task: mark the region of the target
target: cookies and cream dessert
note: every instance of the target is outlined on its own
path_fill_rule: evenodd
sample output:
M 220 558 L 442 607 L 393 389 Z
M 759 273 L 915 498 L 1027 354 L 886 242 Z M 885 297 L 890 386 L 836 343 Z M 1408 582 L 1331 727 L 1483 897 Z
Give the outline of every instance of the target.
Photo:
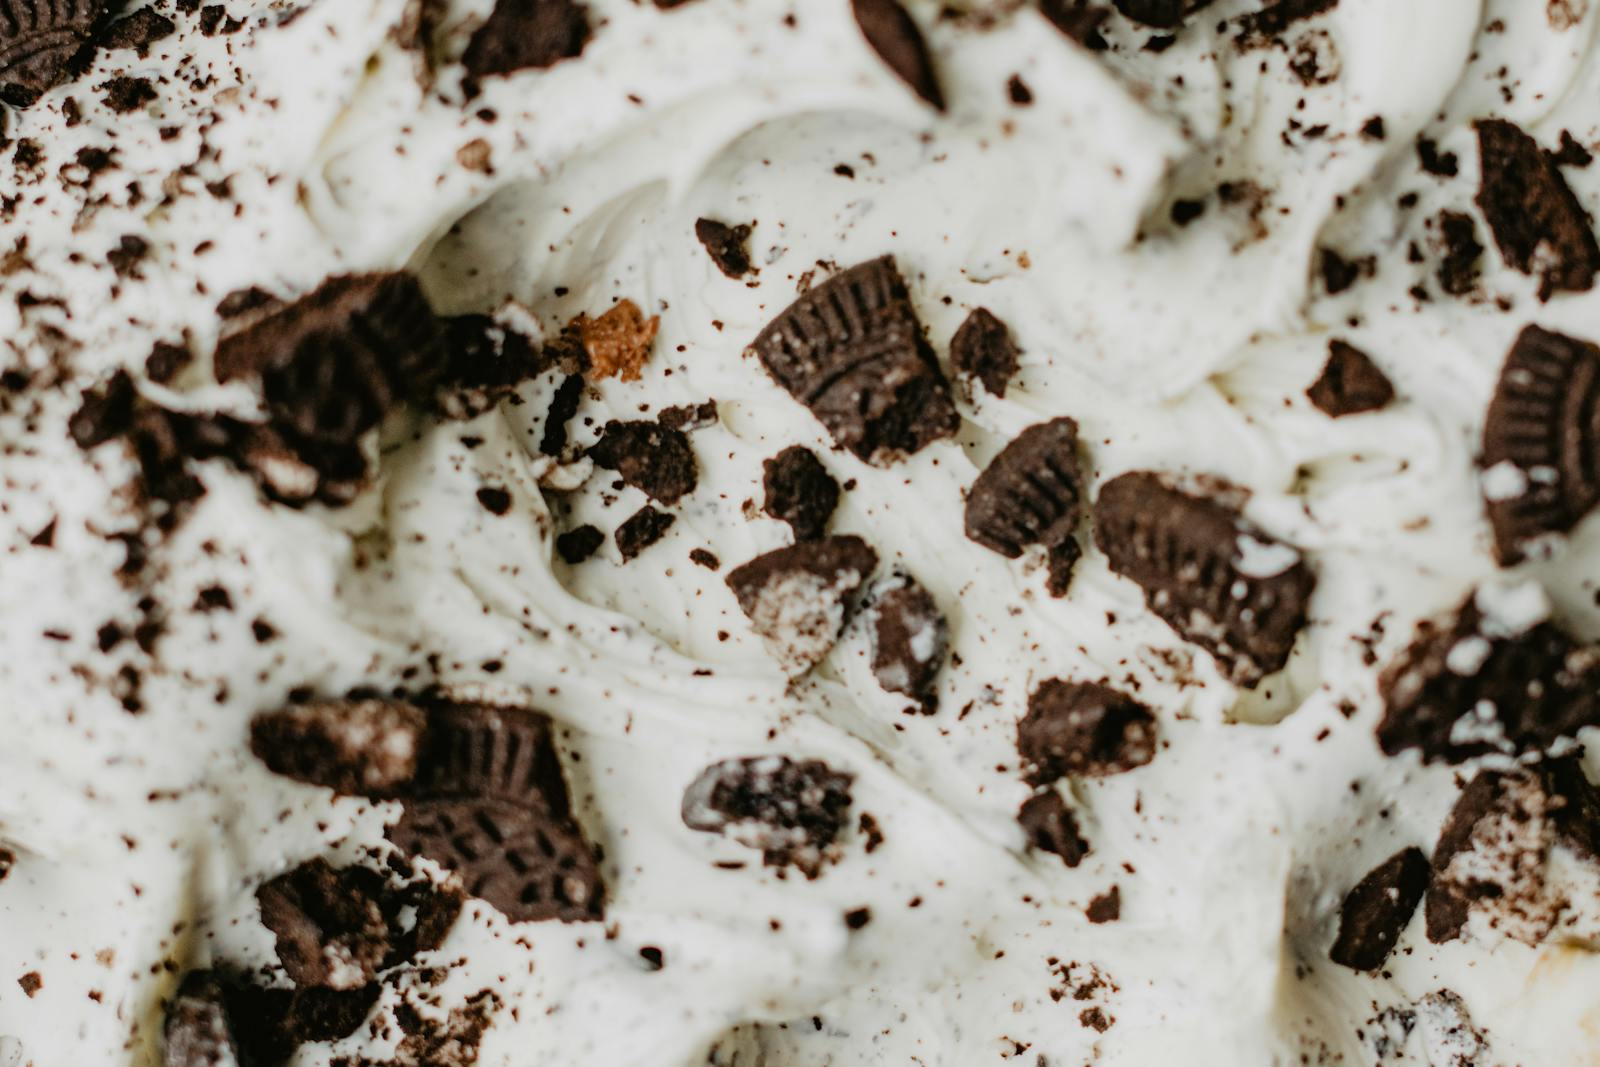
M 0 591 L 0 1066 L 321 1067 L 849 1067 L 853 1065 L 1555 1067 L 1600 1063 L 1600 454 L 1600 165 L 1600 3 L 1557 0 L 0 0 Z

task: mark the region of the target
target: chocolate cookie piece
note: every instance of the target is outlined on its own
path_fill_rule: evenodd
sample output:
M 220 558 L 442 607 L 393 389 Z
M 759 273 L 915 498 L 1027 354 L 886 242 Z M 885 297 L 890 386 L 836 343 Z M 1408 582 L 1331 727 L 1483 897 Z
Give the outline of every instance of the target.
M 185 976 L 167 1008 L 163 1028 L 162 1067 L 235 1067 L 239 1062 L 239 1052 L 226 1013 L 222 986 L 210 972 L 196 971 Z
M 589 449 L 588 455 L 599 467 L 616 471 L 625 483 L 644 492 L 661 503 L 670 506 L 695 489 L 698 479 L 697 463 L 687 435 L 653 421 L 639 420 L 622 422 L 613 420 L 607 423 L 598 442 Z
M 1115 6 L 1122 15 L 1144 25 L 1159 29 L 1173 29 L 1181 25 L 1189 16 L 1211 4 L 1214 0 L 1114 0 Z
M 697 240 L 703 245 L 713 262 L 724 275 L 732 279 L 739 279 L 750 272 L 752 267 L 747 248 L 747 242 L 753 228 L 748 224 L 728 225 L 708 218 L 700 218 L 695 222 L 694 230 Z
M 1215 482 L 1205 496 L 1183 491 L 1159 474 L 1136 472 L 1116 477 L 1102 489 L 1095 508 L 1095 540 L 1114 570 L 1142 586 L 1150 609 L 1185 639 L 1209 651 L 1235 683 L 1250 688 L 1285 666 L 1307 615 L 1316 577 L 1297 550 L 1270 537 L 1245 520 L 1229 497 L 1240 494 L 1236 488 Z
M 262 923 L 275 935 L 278 960 L 295 985 L 347 990 L 362 987 L 372 982 L 390 951 L 390 928 L 380 904 L 385 888 L 383 876 L 359 866 L 336 871 L 325 861 L 317 858 L 262 885 L 256 892 Z
M 592 34 L 585 5 L 572 0 L 498 0 L 488 18 L 473 35 L 462 58 L 468 75 L 474 79 L 507 74 L 526 69 L 542 69 L 581 54 Z
M 842 272 L 801 296 L 762 331 L 750 348 L 776 382 L 812 411 L 838 444 L 866 462 L 885 464 L 955 433 L 959 422 L 948 388 L 918 321 L 905 283 L 892 257 L 885 256 Z
M 821 540 L 840 497 L 840 486 L 813 452 L 801 446 L 791 446 L 763 463 L 764 510 L 769 516 L 789 524 L 797 541 Z
M 1482 460 L 1488 514 L 1495 536 L 1497 557 L 1504 566 L 1517 563 L 1541 540 L 1567 533 L 1600 504 L 1600 346 L 1530 325 L 1522 331 L 1508 356 L 1486 416 Z
M 700 832 L 717 833 L 762 852 L 764 865 L 779 868 L 792 866 L 814 880 L 833 854 L 836 838 L 848 822 L 853 774 L 835 771 L 820 760 L 797 761 L 784 756 L 762 756 L 726 760 L 707 767 L 684 791 L 681 814 L 685 826 Z
M 1320 377 L 1307 391 L 1307 396 L 1318 409 L 1335 418 L 1378 410 L 1386 406 L 1394 399 L 1395 393 L 1392 383 L 1364 352 L 1341 340 L 1332 340 L 1329 345 L 1329 358 Z
M 172 35 L 177 30 L 174 21 L 148 6 L 110 24 L 98 35 L 97 44 L 107 49 L 134 49 L 141 58 L 147 56 L 151 45 Z
M 1244 15 L 1238 21 L 1240 42 L 1249 46 L 1264 46 L 1281 37 L 1294 23 L 1324 14 L 1334 9 L 1340 0 L 1277 0 L 1260 11 Z
M 71 78 L 80 54 L 90 42 L 94 29 L 106 12 L 106 0 L 0 0 L 0 99 L 14 106 L 27 107 L 46 91 Z
M 933 597 L 911 575 L 899 574 L 890 580 L 874 601 L 872 608 L 872 670 L 878 683 L 886 692 L 899 693 L 918 701 L 926 713 L 931 714 L 936 710 L 935 685 L 948 653 L 948 629 L 945 619 Z
M 389 829 L 388 837 L 405 853 L 425 857 L 459 874 L 468 892 L 497 908 L 512 922 L 551 920 L 586 921 L 603 916 L 604 888 L 594 853 L 572 815 L 566 782 L 556 753 L 550 720 L 539 712 L 474 705 L 447 704 L 433 709 L 415 785 L 405 800 L 402 818 Z
M 676 516 L 646 505 L 619 526 L 614 535 L 623 562 L 630 561 L 642 552 L 662 539 L 676 521 Z
M 973 310 L 953 336 L 950 352 L 952 366 L 962 377 L 976 379 L 991 394 L 1004 398 L 1010 380 L 1018 368 L 1019 351 L 1013 342 L 1006 324 L 984 307 Z
M 833 536 L 769 552 L 733 570 L 725 579 L 756 633 L 762 637 L 789 675 L 803 675 L 828 655 L 844 628 L 855 596 L 877 567 L 877 553 L 858 536 Z
M 1556 164 L 1531 136 L 1509 121 L 1492 119 L 1476 122 L 1482 167 L 1482 184 L 1476 199 L 1506 263 L 1523 274 L 1540 274 L 1540 300 L 1546 300 L 1558 291 L 1587 291 L 1593 287 L 1596 272 L 1600 270 L 1600 248 L 1591 221 Z
M 586 524 L 556 536 L 555 542 L 556 552 L 567 565 L 577 565 L 589 559 L 604 541 L 604 534 L 598 527 Z
M 1122 773 L 1147 764 L 1155 757 L 1157 732 L 1156 720 L 1149 708 L 1129 697 L 1103 685 L 1047 679 L 1030 696 L 1028 713 L 1018 724 L 1018 750 L 1025 764 L 1025 779 L 1034 786 L 1046 785 L 1065 776 L 1104 777 Z
M 1007 445 L 976 479 L 967 497 L 964 520 L 966 537 L 1011 559 L 1019 558 L 1029 546 L 1043 546 L 1050 570 L 1049 590 L 1053 596 L 1064 596 L 1081 551 L 1075 535 L 1083 514 L 1083 481 L 1077 454 L 1077 424 L 1068 417 L 1032 426 Z
M 867 41 L 894 73 L 930 105 L 940 112 L 945 111 L 945 102 L 926 42 L 917 23 L 898 0 L 851 0 L 856 21 Z
M 1477 239 L 1476 224 L 1470 215 L 1461 212 L 1445 211 L 1439 215 L 1440 238 L 1444 254 L 1440 262 L 1436 276 L 1442 291 L 1455 297 L 1469 295 L 1476 289 L 1480 275 L 1479 264 L 1485 249 Z
M 1090 846 L 1082 836 L 1076 818 L 1057 791 L 1050 789 L 1031 797 L 1020 809 L 1018 819 L 1028 841 L 1029 847 L 1058 855 L 1069 868 L 1076 868 L 1090 852 Z
M 310 784 L 326 787 L 340 794 L 379 797 L 394 796 L 407 787 L 416 774 L 418 754 L 427 724 L 422 710 L 404 701 L 388 699 L 321 700 L 257 716 L 251 723 L 251 750 L 272 772 Z
M 1401 850 L 1367 874 L 1346 896 L 1342 906 L 1338 935 L 1329 955 L 1333 962 L 1358 971 L 1377 971 L 1383 966 L 1410 921 L 1428 886 L 1430 871 L 1428 859 L 1420 849 L 1412 847 Z
M 468 419 L 481 415 L 512 396 L 520 385 L 534 378 L 546 369 L 546 363 L 534 339 L 513 325 L 515 320 L 506 315 L 467 314 L 444 320 L 444 368 L 435 387 L 434 408 L 447 418 Z
M 335 990 L 320 986 L 290 989 L 257 986 L 242 976 L 227 975 L 223 988 L 225 1009 L 241 1054 L 240 1062 L 247 1067 L 282 1064 L 303 1044 L 339 1040 L 352 1035 L 367 1019 L 378 1000 L 382 988 L 376 983 L 350 990 Z
M 1527 755 L 1545 751 L 1561 739 L 1573 737 L 1585 726 L 1600 725 L 1600 650 L 1581 647 L 1552 622 L 1541 622 L 1513 634 L 1506 625 L 1485 617 L 1474 601 L 1468 601 L 1450 618 L 1422 623 L 1410 647 L 1384 673 L 1379 684 L 1387 709 L 1376 731 L 1379 744 L 1391 757 L 1411 748 L 1419 751 L 1424 762 L 1442 761 L 1455 764 L 1487 754 Z

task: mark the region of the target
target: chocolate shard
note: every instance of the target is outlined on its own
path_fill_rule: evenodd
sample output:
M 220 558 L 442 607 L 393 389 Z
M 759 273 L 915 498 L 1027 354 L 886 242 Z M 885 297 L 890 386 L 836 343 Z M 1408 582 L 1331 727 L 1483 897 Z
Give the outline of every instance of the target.
M 952 366 L 962 377 L 976 379 L 990 393 L 1000 397 L 1005 396 L 1010 379 L 1017 372 L 1019 352 L 1005 323 L 981 306 L 971 312 L 952 338 L 950 352 Z
M 840 486 L 813 452 L 801 446 L 791 446 L 763 464 L 764 510 L 769 516 L 789 524 L 797 541 L 814 541 L 822 538 L 841 495 Z
M 1476 123 L 1482 168 L 1482 183 L 1476 199 L 1506 263 L 1522 273 L 1540 275 L 1540 300 L 1546 300 L 1559 291 L 1579 292 L 1591 289 L 1600 266 L 1600 248 L 1591 221 L 1553 159 L 1528 134 L 1511 122 L 1494 118 Z
M 856 21 L 867 41 L 894 73 L 924 100 L 938 111 L 945 111 L 945 101 L 929 51 L 919 26 L 898 0 L 851 0 Z
M 1082 836 L 1076 818 L 1057 791 L 1050 789 L 1031 797 L 1020 809 L 1018 819 L 1031 848 L 1055 854 L 1070 868 L 1076 868 L 1090 852 L 1090 846 Z
M 760 756 L 725 760 L 708 767 L 685 789 L 680 810 L 684 824 L 692 830 L 723 835 L 745 846 L 761 850 L 766 867 L 794 867 L 813 880 L 836 854 L 835 841 L 850 819 L 852 774 L 836 771 L 820 760 L 797 761 L 785 756 Z
M 1508 355 L 1485 421 L 1482 460 L 1488 514 L 1494 531 L 1497 556 L 1504 566 L 1517 563 L 1544 541 L 1569 532 L 1600 503 L 1600 346 L 1530 325 L 1523 330 Z
M 694 230 L 697 240 L 703 245 L 713 262 L 724 275 L 732 279 L 739 279 L 751 272 L 752 266 L 746 246 L 753 229 L 749 224 L 728 225 L 708 218 L 700 218 L 695 223 Z
M 661 503 L 670 506 L 695 489 L 698 481 L 698 468 L 693 450 L 686 433 L 647 420 L 613 421 L 604 427 L 599 441 L 589 449 L 588 455 L 602 468 L 617 471 L 624 483 L 644 492 Z
M 1396 394 L 1392 383 L 1364 352 L 1341 340 L 1332 340 L 1329 345 L 1329 358 L 1319 379 L 1308 389 L 1307 394 L 1313 405 L 1331 417 L 1336 418 L 1379 410 L 1391 403 Z
M 380 904 L 385 879 L 376 872 L 358 867 L 336 870 L 325 861 L 317 858 L 262 885 L 256 894 L 263 924 L 275 935 L 278 961 L 297 986 L 319 986 L 344 990 L 362 987 L 372 982 L 390 951 L 389 927 Z
M 1412 847 L 1401 850 L 1367 874 L 1346 896 L 1342 906 L 1338 935 L 1329 955 L 1333 962 L 1358 971 L 1377 971 L 1383 966 L 1410 921 L 1428 886 L 1430 871 L 1428 859 L 1420 849 Z
M 1122 15 L 1144 25 L 1159 29 L 1174 29 L 1181 25 L 1189 16 L 1210 5 L 1214 0 L 1114 0 L 1115 6 Z
M 496 907 L 511 921 L 595 921 L 603 916 L 605 889 L 594 853 L 573 816 L 566 782 L 555 750 L 552 723 L 537 711 L 446 703 L 433 709 L 415 786 L 405 800 L 403 815 L 387 834 L 402 852 L 427 858 L 459 875 L 468 893 Z
M 1077 425 L 1071 418 L 1059 418 L 1029 428 L 1008 444 L 976 479 L 967 497 L 964 520 L 966 537 L 1009 558 L 1019 558 L 1030 545 L 1043 547 L 1049 566 L 1051 595 L 1065 595 L 1074 566 L 1081 553 L 1075 533 L 1083 517 L 1083 479 L 1077 455 Z
M 1034 786 L 1046 785 L 1065 776 L 1104 777 L 1122 773 L 1147 764 L 1154 758 L 1157 740 L 1156 718 L 1147 706 L 1104 685 L 1048 679 L 1030 695 L 1028 714 L 1018 723 L 1018 750 L 1025 764 L 1025 779 Z
M 1114 570 L 1142 586 L 1150 609 L 1181 636 L 1211 653 L 1234 682 L 1249 688 L 1284 667 L 1306 618 L 1317 579 L 1298 551 L 1259 530 L 1245 520 L 1232 500 L 1240 491 L 1223 483 L 1214 483 L 1205 496 L 1183 491 L 1159 474 L 1138 471 L 1115 478 L 1102 489 L 1095 509 L 1095 539 Z
M 15 106 L 27 107 L 45 92 L 73 76 L 79 55 L 90 41 L 96 25 L 106 13 L 106 0 L 0 0 L 0 99 Z
M 215 976 L 205 971 L 194 971 L 185 976 L 167 1009 L 163 1026 L 162 1067 L 239 1067 L 239 1053 L 225 1009 L 223 988 Z
M 912 306 L 907 288 L 892 257 L 885 256 L 842 272 L 807 292 L 781 313 L 759 335 L 750 348 L 774 380 L 813 412 L 839 445 L 865 461 L 882 465 L 954 434 L 959 422 L 950 393 Z
M 473 35 L 463 56 L 463 62 L 469 77 L 478 78 L 508 74 L 527 69 L 543 69 L 581 54 L 592 34 L 586 6 L 573 0 L 497 0 L 490 16 Z
M 875 679 L 885 691 L 905 695 L 919 702 L 925 712 L 931 714 L 937 709 L 935 685 L 948 653 L 948 629 L 945 619 L 933 597 L 911 575 L 899 574 L 890 580 L 874 601 L 872 608 L 872 667 Z
M 320 700 L 257 716 L 251 723 L 251 750 L 272 772 L 347 795 L 386 797 L 398 795 L 413 780 L 426 725 L 425 713 L 405 701 L 385 699 Z
M 877 567 L 877 553 L 859 537 L 847 535 L 806 542 L 764 554 L 730 572 L 726 580 L 756 633 L 762 637 L 789 675 L 802 675 L 826 657 L 842 632 L 852 607 L 852 600 Z
M 1451 618 L 1423 622 L 1409 648 L 1384 671 L 1379 687 L 1387 708 L 1376 732 L 1382 751 L 1392 756 L 1411 748 L 1419 751 L 1424 762 L 1460 763 L 1489 754 L 1526 755 L 1543 752 L 1585 727 L 1600 724 L 1600 650 L 1578 646 L 1562 629 L 1547 620 L 1530 625 L 1487 618 L 1474 600 L 1466 602 Z
M 619 526 L 615 532 L 616 543 L 623 562 L 628 562 L 663 538 L 676 521 L 676 516 L 646 505 Z

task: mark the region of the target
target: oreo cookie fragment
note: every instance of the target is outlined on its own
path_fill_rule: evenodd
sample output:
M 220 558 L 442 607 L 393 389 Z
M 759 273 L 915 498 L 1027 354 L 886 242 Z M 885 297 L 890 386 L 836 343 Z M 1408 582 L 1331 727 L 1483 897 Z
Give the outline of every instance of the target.
M 1181 490 L 1159 473 L 1135 472 L 1119 476 L 1103 487 L 1095 506 L 1095 539 L 1114 571 L 1141 585 L 1149 608 L 1186 640 L 1210 652 L 1234 683 L 1250 688 L 1285 666 L 1306 617 L 1317 579 L 1298 551 L 1249 524 L 1238 510 L 1240 491 L 1219 481 L 1204 496 Z
M 274 773 L 310 784 L 326 787 L 341 795 L 392 797 L 407 787 L 416 774 L 418 756 L 426 729 L 425 713 L 405 701 L 387 699 L 320 700 L 257 716 L 251 723 L 251 751 Z
M 771 517 L 787 523 L 791 528 L 797 541 L 812 541 L 822 538 L 841 495 L 839 485 L 814 453 L 802 446 L 791 446 L 763 463 L 764 511 Z
M 168 1005 L 163 1025 L 162 1067 L 238 1067 L 239 1053 L 226 1012 L 222 987 L 215 977 L 207 972 L 192 972 L 185 977 Z
M 80 54 L 90 43 L 94 30 L 107 11 L 107 0 L 0 0 L 0 99 L 13 106 L 28 107 L 44 92 L 73 77 Z
M 1487 412 L 1482 451 L 1483 480 L 1489 518 L 1494 532 L 1497 556 L 1503 565 L 1515 564 L 1553 537 L 1569 532 L 1600 503 L 1600 346 L 1529 325 L 1522 331 L 1509 354 Z
M 389 927 L 379 903 L 385 880 L 375 872 L 358 867 L 337 871 L 319 858 L 261 885 L 256 894 L 263 924 L 275 935 L 278 960 L 295 985 L 350 989 L 371 983 L 389 952 Z
M 1057 791 L 1050 789 L 1033 796 L 1022 805 L 1017 818 L 1031 848 L 1055 854 L 1070 868 L 1076 868 L 1090 852 L 1090 846 L 1082 836 L 1076 818 Z
M 933 597 L 911 576 L 900 573 L 887 582 L 872 604 L 872 668 L 875 679 L 885 691 L 900 694 L 918 701 L 925 713 L 932 714 L 936 709 L 935 684 L 948 654 L 948 628 L 944 617 Z
M 1028 712 L 1018 724 L 1018 751 L 1024 762 L 1026 781 L 1035 786 L 1046 785 L 1065 776 L 1104 777 L 1122 773 L 1147 764 L 1155 757 L 1157 732 L 1156 720 L 1149 708 L 1129 697 L 1103 685 L 1047 679 L 1030 695 Z
M 1395 391 L 1391 382 L 1364 352 L 1341 340 L 1332 340 L 1329 345 L 1329 358 L 1318 380 L 1308 389 L 1307 395 L 1315 407 L 1331 417 L 1336 418 L 1378 410 L 1386 406 L 1394 399 Z
M 1480 275 L 1480 262 L 1485 249 L 1478 240 L 1476 224 L 1471 216 L 1463 212 L 1445 211 L 1439 215 L 1439 226 L 1443 255 L 1435 275 L 1441 288 L 1447 295 L 1458 296 L 1469 295 L 1476 289 Z
M 917 23 L 898 0 L 851 0 L 855 18 L 866 40 L 894 73 L 924 100 L 938 111 L 945 111 L 945 100 L 925 41 Z
M 586 561 L 595 553 L 604 542 L 604 534 L 597 526 L 586 524 L 558 535 L 555 539 L 556 552 L 564 562 L 570 565 L 576 565 Z
M 729 225 L 707 218 L 700 218 L 695 223 L 694 230 L 697 240 L 703 245 L 712 261 L 723 274 L 732 279 L 739 279 L 751 272 L 752 266 L 746 245 L 753 228 L 748 224 Z
M 515 314 L 502 313 L 498 315 L 471 314 L 453 317 L 444 321 L 444 365 L 435 389 L 434 405 L 440 414 L 452 419 L 471 419 L 488 411 L 511 396 L 521 384 L 534 378 L 546 369 L 546 362 L 532 337 L 519 328 Z
M 1013 341 L 1006 324 L 986 309 L 980 307 L 971 312 L 952 338 L 950 349 L 951 363 L 956 372 L 964 378 L 975 379 L 991 394 L 1004 398 L 1010 380 L 1018 368 L 1019 351 Z
M 1421 623 L 1411 646 L 1384 672 L 1379 685 L 1387 709 L 1376 731 L 1382 751 L 1391 756 L 1416 748 L 1425 762 L 1458 763 L 1489 754 L 1530 755 L 1543 752 L 1585 727 L 1600 724 L 1600 650 L 1577 645 L 1563 630 L 1547 620 L 1531 624 L 1487 618 L 1475 601 L 1468 601 L 1452 617 Z
M 563 60 L 579 56 L 592 36 L 585 5 L 574 0 L 497 0 L 491 14 L 473 35 L 462 58 L 468 75 L 473 78 L 509 74 L 520 70 L 548 68 Z
M 1376 971 L 1383 966 L 1410 921 L 1428 886 L 1430 871 L 1428 859 L 1420 849 L 1412 847 L 1401 850 L 1367 874 L 1347 895 L 1342 905 L 1338 935 L 1329 955 L 1333 962 L 1358 971 Z
M 663 538 L 676 521 L 676 516 L 646 505 L 619 526 L 615 532 L 616 543 L 623 562 L 628 562 Z
M 850 614 L 854 597 L 876 569 L 878 554 L 859 537 L 850 535 L 829 537 L 769 552 L 731 571 L 725 580 L 753 626 L 790 676 L 803 675 L 823 659 L 834 646 Z
M 1115 7 L 1122 15 L 1132 20 L 1153 28 L 1170 30 L 1178 27 L 1191 15 L 1210 5 L 1214 0 L 1114 0 Z
M 684 791 L 681 809 L 682 821 L 692 830 L 719 834 L 762 852 L 764 865 L 777 868 L 794 867 L 813 880 L 834 856 L 836 839 L 849 820 L 853 774 L 835 771 L 819 759 L 798 761 L 782 756 L 763 756 L 726 760 L 707 767 Z
M 885 464 L 955 433 L 959 420 L 948 389 L 910 300 L 909 293 L 892 257 L 886 256 L 848 269 L 807 292 L 781 313 L 761 333 L 749 348 L 776 382 L 812 411 L 837 443 L 866 462 Z
M 625 484 L 637 488 L 661 503 L 670 506 L 695 489 L 698 481 L 698 469 L 693 450 L 684 432 L 647 420 L 621 421 L 612 420 L 606 424 L 598 441 L 587 453 L 597 466 L 618 472 Z
M 1591 220 L 1563 176 L 1557 163 L 1532 137 L 1510 121 L 1489 118 L 1476 123 L 1483 179 L 1476 199 L 1506 263 L 1521 273 L 1540 276 L 1539 298 L 1545 301 L 1558 291 L 1580 292 L 1591 289 L 1600 266 L 1600 249 Z
M 1049 567 L 1049 590 L 1054 597 L 1066 594 L 1074 566 L 1082 553 L 1075 535 L 1083 516 L 1083 480 L 1077 454 L 1077 425 L 1071 418 L 1059 418 L 1030 427 L 1009 443 L 977 478 L 967 496 L 964 521 L 966 537 L 1011 559 L 1019 558 L 1029 546 L 1043 547 Z

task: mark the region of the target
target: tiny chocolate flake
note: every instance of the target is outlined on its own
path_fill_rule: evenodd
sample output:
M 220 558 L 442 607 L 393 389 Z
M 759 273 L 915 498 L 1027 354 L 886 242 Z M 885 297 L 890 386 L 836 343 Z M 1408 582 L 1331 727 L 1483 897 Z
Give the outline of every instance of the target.
M 952 365 L 958 374 L 979 381 L 988 392 L 1000 397 L 1005 396 L 1009 381 L 1018 368 L 1019 351 L 1012 340 L 1007 325 L 986 309 L 981 307 L 974 310 L 957 330 L 951 342 L 950 355 Z
M 646 505 L 619 526 L 614 535 L 622 561 L 628 562 L 662 539 L 676 521 L 676 516 Z
M 1495 535 L 1497 557 L 1506 566 L 1522 560 L 1528 547 L 1540 539 L 1569 532 L 1600 503 L 1600 346 L 1529 325 L 1522 331 L 1507 358 L 1486 416 L 1482 457 L 1488 513 Z
M 1429 861 L 1420 849 L 1413 847 L 1401 850 L 1367 874 L 1346 896 L 1342 905 L 1337 939 L 1329 954 L 1333 962 L 1358 971 L 1375 971 L 1382 967 L 1395 947 L 1427 889 L 1429 878 Z
M 208 972 L 198 971 L 187 974 L 167 1007 L 163 1028 L 163 1045 L 161 1067 L 231 1067 L 238 1063 L 239 1054 L 225 1010 L 223 989 L 215 977 Z
M 895 74 L 936 110 L 945 111 L 945 102 L 926 42 L 917 23 L 898 0 L 851 0 L 856 21 L 868 42 Z
M 1055 854 L 1070 868 L 1076 868 L 1090 852 L 1090 846 L 1082 836 L 1075 816 L 1056 790 L 1048 790 L 1032 797 L 1022 805 L 1018 818 L 1030 848 Z
M 1559 148 L 1551 157 L 1557 165 L 1581 169 L 1590 165 L 1594 158 L 1593 153 L 1573 136 L 1569 130 L 1562 130 Z
M 966 500 L 964 522 L 966 537 L 1008 558 L 1019 558 L 1030 545 L 1043 547 L 1049 567 L 1049 592 L 1054 596 L 1066 595 L 1075 563 L 1082 553 L 1075 535 L 1083 514 L 1083 484 L 1077 453 L 1077 424 L 1064 416 L 1029 428 L 1007 445 L 975 480 Z
M 604 533 L 597 526 L 586 524 L 556 536 L 555 543 L 557 552 L 564 562 L 570 565 L 577 565 L 589 559 L 604 541 Z
M 797 541 L 809 541 L 821 539 L 840 498 L 840 487 L 814 453 L 802 446 L 791 446 L 763 464 L 764 510 L 766 514 L 790 525 Z
M 707 569 L 714 571 L 720 569 L 720 560 L 715 554 L 703 548 L 694 548 L 689 553 L 689 557 L 692 562 Z
M 498 0 L 489 17 L 473 35 L 463 56 L 466 71 L 473 79 L 506 74 L 526 69 L 541 69 L 580 55 L 591 36 L 586 6 L 574 0 Z
M 1476 200 L 1506 263 L 1524 274 L 1540 274 L 1539 298 L 1546 301 L 1557 291 L 1587 291 L 1593 287 L 1596 272 L 1600 270 L 1600 248 L 1591 221 L 1555 163 L 1530 136 L 1510 121 L 1480 120 L 1476 125 L 1482 165 L 1482 184 Z
M 1114 0 L 1115 6 L 1122 15 L 1144 25 L 1159 29 L 1173 29 L 1181 25 L 1187 17 L 1210 5 L 1214 0 Z
M 415 774 L 425 726 L 424 714 L 412 704 L 396 700 L 367 699 L 359 700 L 333 700 L 302 704 L 257 716 L 251 723 L 251 750 L 272 772 L 306 783 L 326 787 L 339 794 L 381 797 L 396 795 L 408 785 Z
M 1467 296 L 1476 289 L 1480 274 L 1480 261 L 1486 248 L 1478 241 L 1476 224 L 1471 216 L 1462 212 L 1444 211 L 1439 216 L 1440 235 L 1444 253 L 1437 270 L 1437 277 L 1442 291 L 1453 296 Z
M 1326 292 L 1330 295 L 1337 295 L 1350 289 L 1362 278 L 1371 276 L 1377 270 L 1374 257 L 1366 256 L 1351 260 L 1332 248 L 1323 247 L 1318 250 L 1318 267 Z
M 694 229 L 695 235 L 719 270 L 729 278 L 738 279 L 749 273 L 752 266 L 746 245 L 753 228 L 748 224 L 729 225 L 707 218 L 701 218 L 696 221 Z
M 106 0 L 0 0 L 0 99 L 17 107 L 28 107 L 43 93 L 73 76 L 78 57 L 106 10 Z
M 852 600 L 877 566 L 877 553 L 857 536 L 834 536 L 766 553 L 730 572 L 726 581 L 756 633 L 764 639 L 790 675 L 803 674 L 825 658 L 837 640 L 849 616 Z
M 945 619 L 931 595 L 910 575 L 898 575 L 874 601 L 872 609 L 872 667 L 875 679 L 884 690 L 914 698 L 929 715 L 936 710 L 935 685 L 948 653 L 948 630 Z
M 853 775 L 835 771 L 820 760 L 797 761 L 784 756 L 761 756 L 721 761 L 708 767 L 685 789 L 680 812 L 685 826 L 697 831 L 720 834 L 746 846 L 762 850 L 764 865 L 774 867 L 794 866 L 809 878 L 816 878 L 832 855 L 836 838 L 848 823 Z
M 1307 394 L 1313 405 L 1326 414 L 1335 418 L 1378 410 L 1386 406 L 1394 399 L 1395 391 L 1390 381 L 1365 353 L 1340 339 L 1329 343 L 1329 358 L 1319 379 L 1308 389 Z
M 1122 773 L 1149 763 L 1155 756 L 1157 731 L 1155 717 L 1148 707 L 1106 686 L 1051 679 L 1042 683 L 1030 696 L 1028 714 L 1018 723 L 1018 750 L 1024 761 L 1027 781 L 1038 787 L 1066 776 L 1104 777 Z
M 494 515 L 503 516 L 509 511 L 512 501 L 511 494 L 504 489 L 496 487 L 484 487 L 476 490 L 476 497 L 481 506 Z
M 1180 490 L 1156 473 L 1135 472 L 1119 476 L 1103 487 L 1095 506 L 1095 539 L 1114 570 L 1142 586 L 1150 609 L 1185 639 L 1209 651 L 1235 683 L 1250 688 L 1284 667 L 1305 622 L 1316 577 L 1298 551 L 1250 525 L 1225 497 L 1238 491 L 1217 482 L 1213 493 L 1202 496 Z
M 599 467 L 617 472 L 625 483 L 644 492 L 661 503 L 670 506 L 695 489 L 698 479 L 697 463 L 687 434 L 652 421 L 609 421 L 603 429 L 600 439 L 587 453 Z
M 870 908 L 866 907 L 849 910 L 844 915 L 844 920 L 847 927 L 853 931 L 860 930 L 870 923 L 872 916 Z
M 1118 921 L 1121 915 L 1121 898 L 1120 887 L 1114 885 L 1107 892 L 1093 898 L 1085 910 L 1088 921 L 1093 924 L 1102 924 Z
M 894 260 L 886 256 L 846 270 L 809 290 L 770 322 L 749 348 L 778 383 L 813 412 L 839 445 L 866 462 L 885 464 L 954 434 L 960 423 L 947 384 L 932 353 Z

